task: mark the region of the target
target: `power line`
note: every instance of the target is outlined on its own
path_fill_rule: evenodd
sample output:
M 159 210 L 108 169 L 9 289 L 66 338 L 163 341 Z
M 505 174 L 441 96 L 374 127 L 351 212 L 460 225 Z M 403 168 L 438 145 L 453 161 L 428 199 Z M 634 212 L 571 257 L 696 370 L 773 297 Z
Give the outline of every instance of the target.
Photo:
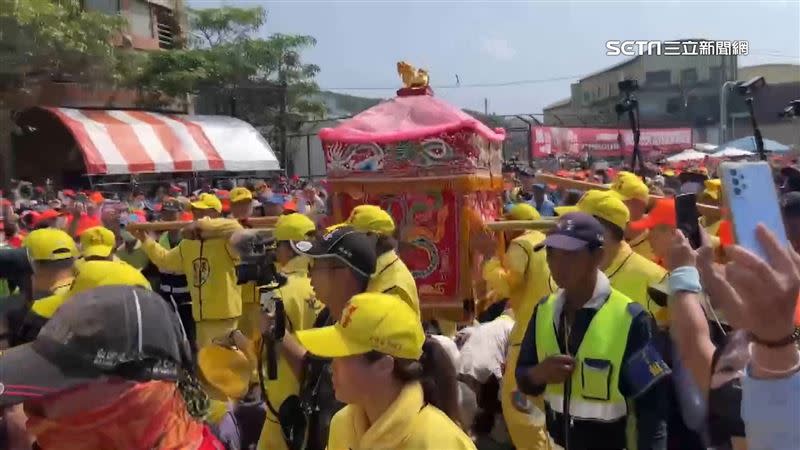
M 434 89 L 446 89 L 469 88 L 494 87 L 501 87 L 552 82 L 579 79 L 584 75 L 575 75 L 573 76 L 567 76 L 541 79 L 521 80 L 502 82 L 463 84 L 457 84 L 430 86 Z M 336 90 L 373 90 L 377 91 L 384 90 L 389 90 L 393 91 L 397 90 L 399 86 L 391 87 L 320 87 L 321 90 L 335 91 Z

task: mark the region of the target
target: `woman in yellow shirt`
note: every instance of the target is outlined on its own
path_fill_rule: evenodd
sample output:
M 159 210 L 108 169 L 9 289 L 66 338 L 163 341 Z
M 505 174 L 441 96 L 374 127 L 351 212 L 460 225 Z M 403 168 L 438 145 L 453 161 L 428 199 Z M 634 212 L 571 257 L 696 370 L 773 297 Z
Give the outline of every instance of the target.
M 401 450 L 460 450 L 475 449 L 474 444 L 456 422 L 458 415 L 457 386 L 455 369 L 439 343 L 425 337 L 419 318 L 411 307 L 396 296 L 378 293 L 364 293 L 353 297 L 343 311 L 341 320 L 333 326 L 297 332 L 297 338 L 310 353 L 323 357 L 332 358 L 333 382 L 336 398 L 347 405 L 332 418 L 327 450 L 364 449 Z

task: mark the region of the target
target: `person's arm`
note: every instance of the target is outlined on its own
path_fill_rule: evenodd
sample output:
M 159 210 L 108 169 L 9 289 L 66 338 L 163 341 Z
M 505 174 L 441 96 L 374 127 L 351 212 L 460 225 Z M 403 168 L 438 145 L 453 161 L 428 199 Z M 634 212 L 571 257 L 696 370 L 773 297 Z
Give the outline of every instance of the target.
M 488 298 L 490 304 L 505 298 L 509 298 L 512 290 L 516 288 L 523 282 L 523 278 L 528 264 L 528 254 L 517 242 L 510 243 L 506 252 L 501 261 L 497 258 L 493 257 L 484 264 L 482 270 L 482 278 L 486 282 Z
M 520 348 L 515 374 L 517 382 L 517 386 L 520 391 L 528 395 L 537 396 L 543 394 L 546 384 L 537 384 L 533 379 L 531 372 L 534 367 L 539 364 L 535 341 L 536 331 L 535 323 L 538 310 L 538 305 L 534 311 L 529 322 L 523 339 Z
M 180 274 L 184 273 L 182 261 L 181 244 L 169 250 L 166 249 L 157 242 L 148 236 L 142 242 L 141 248 L 152 263 L 156 265 L 161 271 L 166 271 Z
M 8 438 L 9 448 L 13 450 L 30 450 L 36 440 L 27 432 L 26 426 L 27 418 L 23 410 L 23 406 L 19 404 L 11 406 L 0 412 L 3 419 L 3 425 L 5 425 Z
M 708 322 L 704 311 L 700 303 L 702 299 L 698 291 L 700 287 L 699 272 L 692 266 L 683 266 L 674 270 L 670 276 L 669 283 L 671 294 L 669 303 L 670 321 L 670 336 L 675 344 L 683 366 L 691 375 L 695 383 L 705 397 L 707 397 L 711 378 L 712 360 L 715 348 L 711 340 Z
M 628 337 L 619 388 L 628 401 L 633 404 L 633 415 L 635 415 L 637 448 L 651 450 L 666 450 L 668 398 L 668 378 L 671 372 L 653 343 L 653 330 L 655 326 L 652 317 L 638 304 L 634 303 L 629 306 L 630 313 L 634 315 Z

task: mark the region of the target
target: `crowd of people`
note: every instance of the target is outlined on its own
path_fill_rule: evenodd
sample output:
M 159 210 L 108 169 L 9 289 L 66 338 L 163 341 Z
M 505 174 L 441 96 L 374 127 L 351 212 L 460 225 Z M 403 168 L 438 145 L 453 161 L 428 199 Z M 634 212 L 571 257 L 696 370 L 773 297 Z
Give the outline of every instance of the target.
M 680 174 L 663 171 L 644 178 L 626 170 L 565 171 L 557 176 L 598 183 L 586 192 L 536 182 L 539 173 L 528 167 L 507 172 L 503 220 L 531 221 L 553 218 L 549 232 L 521 229 L 474 237 L 470 252 L 481 268 L 475 279 L 475 319 L 452 328 L 421 305 L 414 278 L 400 256 L 396 224 L 390 214 L 376 205 L 357 205 L 343 223 L 330 224 L 325 191 L 293 179 L 195 190 L 176 185 L 162 186 L 149 195 L 135 188 L 122 195 L 21 186 L 3 202 L 4 242 L 0 262 L 0 447 L 16 450 L 275 449 L 561 449 L 800 449 L 800 313 L 800 171 L 789 169 L 776 174 L 790 247 L 785 249 L 770 229 L 757 230 L 766 260 L 736 245 L 727 211 L 702 218 L 703 245 L 695 250 L 677 227 L 674 194 L 692 192 L 706 205 L 721 206 L 722 184 L 699 169 Z M 130 223 L 187 221 L 155 235 Z M 255 280 L 245 275 L 254 241 L 261 245 Z M 278 217 L 268 234 L 251 228 L 258 216 Z

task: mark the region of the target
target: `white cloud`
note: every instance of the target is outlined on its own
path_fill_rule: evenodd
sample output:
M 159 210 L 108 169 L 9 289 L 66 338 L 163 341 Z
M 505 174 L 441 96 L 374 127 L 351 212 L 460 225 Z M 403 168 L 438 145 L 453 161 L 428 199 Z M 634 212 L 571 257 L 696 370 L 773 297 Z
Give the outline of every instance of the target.
M 512 48 L 507 40 L 498 38 L 485 38 L 483 41 L 481 50 L 488 55 L 500 61 L 508 61 L 514 58 L 516 54 L 516 50 Z

